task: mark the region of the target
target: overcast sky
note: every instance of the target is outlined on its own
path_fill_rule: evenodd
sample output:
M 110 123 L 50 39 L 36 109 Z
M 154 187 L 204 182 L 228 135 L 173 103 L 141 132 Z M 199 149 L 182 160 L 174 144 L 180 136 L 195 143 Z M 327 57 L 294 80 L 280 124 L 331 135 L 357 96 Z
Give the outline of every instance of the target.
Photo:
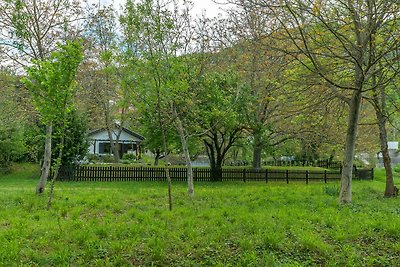
M 199 15 L 199 16 L 205 11 L 206 16 L 210 18 L 214 17 L 218 15 L 218 13 L 224 13 L 221 9 L 223 6 L 215 4 L 212 0 L 193 0 L 191 1 L 195 4 L 192 10 L 194 16 Z M 118 10 L 120 6 L 124 4 L 126 0 L 100 0 L 101 3 L 104 4 L 108 5 L 114 2 L 114 6 L 116 10 Z M 92 0 L 88 1 L 91 2 L 98 3 L 99 0 Z M 223 3 L 225 1 L 223 0 L 218 0 L 219 3 Z

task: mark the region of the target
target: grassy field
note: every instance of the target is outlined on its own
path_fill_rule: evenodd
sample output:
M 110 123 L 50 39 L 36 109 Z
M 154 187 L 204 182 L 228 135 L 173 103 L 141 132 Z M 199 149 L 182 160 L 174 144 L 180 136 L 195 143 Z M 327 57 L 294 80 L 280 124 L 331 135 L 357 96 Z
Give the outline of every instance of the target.
M 0 176 L 0 266 L 124 266 L 128 265 L 143 266 L 400 266 L 400 199 L 386 199 L 382 197 L 384 186 L 382 170 L 377 170 L 376 181 L 354 181 L 354 203 L 343 207 L 338 204 L 337 198 L 339 183 L 322 184 L 286 183 L 275 182 L 266 184 L 261 182 L 241 183 L 195 183 L 196 197 L 192 200 L 188 199 L 184 182 L 173 184 L 174 206 L 172 213 L 167 210 L 166 184 L 152 182 L 120 182 L 104 183 L 86 182 L 57 183 L 53 208 L 49 211 L 45 210 L 47 197 L 37 197 L 34 192 L 39 170 L 29 165 L 18 165 L 12 174 Z

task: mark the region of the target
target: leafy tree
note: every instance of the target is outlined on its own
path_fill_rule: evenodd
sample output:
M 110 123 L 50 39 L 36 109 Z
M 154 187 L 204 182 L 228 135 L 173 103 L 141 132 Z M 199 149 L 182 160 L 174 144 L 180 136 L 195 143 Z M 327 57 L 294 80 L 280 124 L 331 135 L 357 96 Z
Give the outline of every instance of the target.
M 239 74 L 243 82 L 248 85 L 247 95 L 248 104 L 244 105 L 242 110 L 246 124 L 246 130 L 251 136 L 250 140 L 253 150 L 253 157 L 252 164 L 253 168 L 258 169 L 261 167 L 262 154 L 269 144 L 280 143 L 278 140 L 271 140 L 280 130 L 274 126 L 279 115 L 284 109 L 284 105 L 282 98 L 284 95 L 283 87 L 286 82 L 283 69 L 288 60 L 282 53 L 277 50 L 271 49 L 266 49 L 266 44 L 275 41 L 269 35 L 268 30 L 265 25 L 269 19 L 257 6 L 238 4 L 227 10 L 228 17 L 219 21 L 218 32 L 216 32 L 224 42 L 225 49 L 218 52 L 221 59 L 218 65 L 226 65 L 236 70 Z M 286 136 L 283 132 L 278 136 Z
M 239 111 L 240 106 L 247 103 L 241 97 L 242 87 L 237 76 L 238 75 L 229 72 L 225 73 L 211 73 L 206 76 L 197 92 L 198 104 L 200 108 L 198 126 L 202 128 L 203 133 L 202 137 L 211 166 L 212 178 L 218 181 L 222 179 L 222 166 L 228 153 L 240 136 L 243 128 L 242 117 Z
M 87 42 L 85 51 L 86 57 L 80 72 L 79 79 L 82 90 L 81 94 L 87 101 L 86 105 L 90 105 L 89 111 L 93 117 L 97 117 L 95 125 L 96 129 L 100 125 L 107 131 L 111 150 L 114 156 L 114 161 L 118 162 L 120 158 L 118 145 L 122 130 L 126 125 L 131 111 L 130 103 L 128 100 L 129 96 L 123 80 L 126 75 L 122 56 L 120 52 L 120 41 L 117 34 L 116 13 L 112 6 L 102 6 L 94 4 L 87 11 L 86 27 L 85 36 Z
M 40 114 L 42 120 L 45 125 L 54 125 L 55 122 L 59 122 L 62 126 L 57 129 L 56 135 L 61 138 L 58 148 L 59 153 L 57 159 L 54 164 L 52 182 L 48 206 L 50 208 L 52 196 L 55 181 L 57 177 L 63 154 L 63 149 L 65 145 L 65 131 L 68 122 L 67 118 L 73 107 L 72 102 L 76 87 L 74 83 L 75 75 L 78 67 L 82 59 L 81 45 L 77 42 L 68 42 L 64 45 L 59 45 L 59 51 L 53 52 L 49 59 L 44 61 L 36 61 L 34 65 L 27 69 L 27 77 L 23 78 L 23 82 L 32 94 L 35 107 Z M 43 177 L 40 181 L 37 189 L 38 193 L 43 193 L 47 178 Z
M 7 59 L 5 62 L 13 63 L 15 68 L 28 67 L 33 59 L 36 62 L 46 60 L 50 53 L 56 49 L 58 41 L 72 38 L 77 35 L 78 30 L 75 25 L 80 25 L 74 22 L 80 19 L 81 7 L 79 1 L 59 0 L 28 0 L 24 1 L 20 0 L 5 0 L 0 2 L 0 34 L 2 38 L 0 43 L 0 47 Z M 53 130 L 53 126 L 49 123 L 46 127 L 46 133 L 45 150 L 40 181 L 37 190 L 38 193 L 43 192 L 45 183 L 50 172 L 51 164 L 51 138 Z
M 398 17 L 399 6 L 394 0 L 376 0 L 360 2 L 352 0 L 346 1 L 327 0 L 323 1 L 301 0 L 286 0 L 277 5 L 273 2 L 261 0 L 257 1 L 248 1 L 247 4 L 259 6 L 267 14 L 273 14 L 275 20 L 269 25 L 280 25 L 275 36 L 280 42 L 275 48 L 285 52 L 296 60 L 307 69 L 320 77 L 320 81 L 330 88 L 331 92 L 347 103 L 349 107 L 345 149 L 344 156 L 340 195 L 339 199 L 341 203 L 349 203 L 352 199 L 352 177 L 353 163 L 360 109 L 363 95 L 371 88 L 367 85 L 375 74 L 375 70 L 386 64 L 386 57 L 399 43 L 393 36 L 392 32 L 387 31 L 389 25 Z M 375 39 L 378 50 L 371 49 L 370 41 Z
M 153 111 L 157 118 L 155 127 L 159 127 L 162 133 L 163 147 L 166 154 L 166 123 L 171 123 L 175 128 L 179 136 L 188 171 L 188 195 L 194 196 L 193 176 L 189 148 L 189 138 L 191 134 L 191 118 L 193 104 L 192 97 L 195 84 L 202 72 L 202 54 L 196 45 L 194 26 L 189 13 L 189 3 L 184 0 L 184 7 L 181 11 L 175 2 L 173 7 L 169 9 L 166 1 L 154 0 L 145 0 L 135 4 L 131 1 L 127 1 L 124 12 L 120 20 L 123 28 L 127 54 L 131 56 L 132 60 L 138 63 L 142 71 L 140 80 L 147 79 L 140 86 L 142 90 L 140 94 L 135 94 L 138 98 L 147 100 L 143 102 Z
M 141 128 L 144 136 L 146 136 L 144 143 L 145 148 L 151 151 L 154 156 L 154 166 L 157 166 L 160 159 L 165 159 L 170 151 L 175 151 L 179 148 L 180 144 L 179 139 L 173 126 L 168 123 L 164 124 L 164 133 L 157 122 L 158 120 L 157 114 L 147 105 L 138 103 L 138 107 L 141 111 L 141 115 L 139 119 Z M 163 139 L 159 137 L 165 134 L 167 148 L 164 152 L 163 145 Z

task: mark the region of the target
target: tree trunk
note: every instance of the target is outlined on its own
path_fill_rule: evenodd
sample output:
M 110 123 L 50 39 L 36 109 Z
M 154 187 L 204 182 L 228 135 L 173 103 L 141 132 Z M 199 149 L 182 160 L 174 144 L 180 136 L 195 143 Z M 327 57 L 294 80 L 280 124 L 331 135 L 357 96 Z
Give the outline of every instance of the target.
M 261 134 L 258 132 L 254 132 L 253 137 L 254 137 L 253 150 L 253 158 L 252 167 L 255 169 L 260 169 L 261 167 L 261 159 L 262 151 L 263 147 Z
M 41 194 L 43 193 L 45 188 L 48 177 L 50 173 L 51 165 L 51 159 L 52 139 L 52 132 L 53 130 L 52 123 L 49 123 L 46 127 L 45 147 L 44 158 L 41 170 L 41 177 L 36 189 L 36 193 Z
M 54 170 L 51 182 L 50 189 L 49 198 L 48 196 L 47 210 L 49 210 L 51 206 L 54 192 L 54 189 L 55 183 L 58 177 L 60 167 L 62 162 L 61 162 L 63 154 L 64 145 L 65 139 L 65 123 L 62 135 L 61 142 L 59 148 L 59 153 L 58 157 L 56 161 L 55 170 Z
M 217 153 L 213 153 L 215 152 L 213 149 L 210 151 L 211 157 L 209 157 L 210 161 L 211 172 L 212 180 L 215 181 L 222 181 L 222 165 L 223 157 Z
M 209 143 L 205 140 L 202 141 L 204 142 L 207 154 L 208 157 L 210 162 L 211 176 L 212 181 L 217 181 L 221 180 L 221 171 L 218 170 L 217 166 L 217 162 L 215 152 L 213 145 Z
M 107 133 L 109 138 L 110 144 L 110 152 L 112 152 L 113 153 L 115 149 L 114 147 L 115 147 L 114 139 L 112 133 L 112 131 L 108 125 L 107 126 Z
M 384 166 L 386 174 L 386 184 L 384 196 L 387 197 L 391 197 L 395 196 L 395 189 L 394 185 L 393 174 L 391 165 L 391 161 L 388 149 L 387 138 L 387 134 L 385 124 L 385 119 L 381 113 L 380 114 L 379 116 L 377 113 L 379 129 L 380 143 Z
M 120 148 L 119 142 L 119 138 L 118 137 L 115 141 L 113 153 L 114 157 L 114 161 L 117 163 L 119 162 L 120 158 L 119 148 Z
M 182 150 L 184 154 L 186 164 L 187 168 L 187 172 L 188 180 L 187 179 L 188 185 L 188 194 L 191 198 L 194 197 L 194 188 L 193 175 L 193 171 L 189 152 L 187 142 L 187 140 L 182 122 L 177 115 L 176 110 L 174 110 L 174 114 L 176 117 L 176 127 L 181 140 Z
M 156 154 L 154 157 L 154 166 L 158 166 L 158 161 L 160 158 L 160 150 L 157 149 Z
M 391 161 L 388 149 L 387 138 L 386 124 L 385 107 L 386 104 L 384 92 L 381 92 L 381 97 L 378 96 L 377 88 L 374 88 L 373 103 L 377 119 L 379 131 L 380 144 L 383 161 L 384 166 L 386 174 L 386 186 L 384 196 L 387 197 L 391 197 L 395 196 L 395 189 L 392 170 Z M 374 87 L 376 84 L 376 77 L 373 77 L 373 81 Z
M 224 157 L 221 155 L 217 154 L 215 167 L 215 171 L 217 176 L 217 180 L 220 181 L 222 181 L 222 165 Z
M 164 126 L 161 119 L 160 112 L 159 114 L 160 124 L 162 135 L 162 140 L 163 148 L 165 155 L 165 162 L 166 160 L 165 168 L 165 172 L 168 185 L 168 199 L 169 209 L 171 212 L 172 208 L 172 183 L 169 170 L 168 156 L 167 147 L 166 141 L 165 132 Z
M 352 200 L 352 179 L 353 163 L 355 148 L 359 115 L 360 109 L 361 104 L 362 94 L 361 90 L 355 90 L 353 93 L 350 104 L 348 121 L 348 125 L 346 137 L 346 144 L 343 165 L 341 180 L 341 186 L 339 200 L 341 204 L 350 203 Z

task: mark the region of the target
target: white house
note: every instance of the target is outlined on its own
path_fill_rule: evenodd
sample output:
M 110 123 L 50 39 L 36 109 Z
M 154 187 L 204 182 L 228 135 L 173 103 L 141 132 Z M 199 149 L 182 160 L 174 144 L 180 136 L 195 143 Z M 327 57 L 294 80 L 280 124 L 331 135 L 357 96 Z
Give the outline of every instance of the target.
M 388 149 L 389 155 L 391 159 L 391 163 L 392 165 L 400 163 L 400 154 L 398 149 L 399 145 L 399 142 L 393 141 L 392 142 L 388 142 Z M 377 155 L 378 159 L 378 167 L 383 167 L 383 159 L 382 154 L 380 151 Z
M 139 134 L 132 131 L 123 127 L 122 126 L 122 131 L 119 140 L 119 153 L 121 157 L 126 153 L 139 155 L 140 151 L 140 144 L 145 138 Z M 89 133 L 88 136 L 90 144 L 88 151 L 89 154 L 108 154 L 112 153 L 111 151 L 110 140 L 106 129 L 99 129 Z M 113 139 L 115 142 L 116 135 L 113 130 Z

